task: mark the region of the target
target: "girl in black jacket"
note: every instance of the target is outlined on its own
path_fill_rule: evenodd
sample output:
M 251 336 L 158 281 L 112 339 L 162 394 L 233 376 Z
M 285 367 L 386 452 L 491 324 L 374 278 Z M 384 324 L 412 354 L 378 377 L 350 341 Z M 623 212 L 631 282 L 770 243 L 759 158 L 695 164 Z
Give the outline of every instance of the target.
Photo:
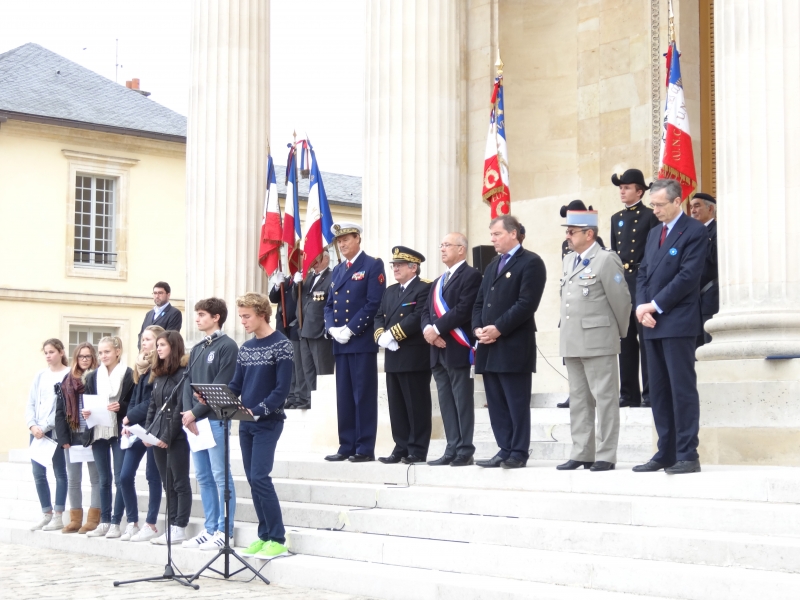
M 169 501 L 169 521 L 172 545 L 186 540 L 185 529 L 190 517 L 192 498 L 189 474 L 190 462 L 190 449 L 182 424 L 180 412 L 182 389 L 175 389 L 181 381 L 187 364 L 183 339 L 177 331 L 165 331 L 158 336 L 156 342 L 156 356 L 149 380 L 153 383 L 152 397 L 147 415 L 146 429 L 160 440 L 152 451 Z M 167 545 L 166 533 L 150 541 L 155 544 Z

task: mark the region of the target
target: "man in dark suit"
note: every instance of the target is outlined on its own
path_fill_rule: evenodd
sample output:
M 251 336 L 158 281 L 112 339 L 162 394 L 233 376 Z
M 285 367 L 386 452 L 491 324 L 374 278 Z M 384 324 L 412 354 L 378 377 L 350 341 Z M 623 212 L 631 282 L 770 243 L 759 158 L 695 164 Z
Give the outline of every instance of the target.
M 329 293 L 333 270 L 329 269 L 330 256 L 326 250 L 311 265 L 301 291 L 302 325 L 299 332 L 300 338 L 300 353 L 299 357 L 309 396 L 308 402 L 303 404 L 295 404 L 294 408 L 310 408 L 310 393 L 317 389 L 317 375 L 325 375 L 334 373 L 334 363 L 332 341 L 326 337 L 324 314 L 324 309 Z M 294 286 L 295 297 L 301 288 Z
M 378 346 L 374 339 L 374 318 L 380 307 L 386 284 L 383 260 L 365 254 L 360 248 L 362 227 L 355 223 L 335 223 L 332 228 L 340 252 L 346 260 L 333 269 L 331 288 L 324 310 L 325 323 L 329 336 L 333 338 L 337 395 L 339 446 L 337 453 L 324 457 L 330 461 L 340 461 L 348 459 L 352 462 L 373 462 L 378 418 L 377 399 L 378 389 L 377 358 Z
M 380 309 L 375 318 L 375 341 L 386 350 L 384 367 L 386 379 L 391 428 L 395 446 L 390 456 L 378 458 L 383 464 L 394 464 L 400 462 L 412 464 L 426 461 L 431 435 L 431 401 L 430 386 L 431 372 L 427 347 L 421 328 L 421 312 L 427 300 L 431 282 L 419 278 L 419 268 L 425 257 L 420 253 L 404 246 L 395 246 L 393 250 L 391 263 L 396 284 L 385 289 Z
M 700 192 L 695 194 L 690 205 L 692 217 L 705 225 L 709 240 L 709 247 L 701 280 L 700 299 L 700 305 L 703 325 L 719 312 L 719 294 L 718 271 L 716 199 L 711 195 Z M 711 341 L 711 335 L 704 331 L 697 337 L 697 348 Z
M 482 279 L 480 272 L 466 263 L 468 244 L 467 238 L 459 233 L 449 233 L 440 245 L 441 259 L 447 268 L 444 274 L 433 283 L 421 315 L 424 339 L 430 344 L 430 365 L 437 387 L 439 404 L 447 442 L 443 456 L 427 463 L 432 466 L 465 466 L 473 464 L 475 448 L 473 444 L 474 422 L 474 381 L 470 372 L 473 361 L 474 334 L 471 325 L 472 311 Z
M 171 330 L 180 331 L 182 324 L 182 314 L 180 310 L 170 304 L 171 288 L 167 282 L 159 281 L 154 285 L 152 293 L 155 308 L 147 312 L 138 335 L 137 347 L 141 350 L 141 336 L 147 326 L 156 325 L 163 327 L 166 330 Z
M 636 281 L 638 269 L 644 254 L 647 235 L 651 229 L 659 224 L 651 208 L 644 205 L 643 198 L 648 187 L 645 183 L 643 173 L 637 169 L 627 169 L 620 178 L 615 173 L 611 178 L 612 183 L 619 187 L 620 198 L 625 207 L 619 212 L 614 214 L 611 219 L 611 245 L 609 249 L 615 251 L 621 259 L 632 302 L 632 307 L 627 335 L 621 342 L 621 350 L 619 358 L 620 380 L 620 407 L 650 406 L 647 358 L 642 328 L 635 315 L 636 299 Z M 642 383 L 641 388 L 639 383 L 640 359 Z
M 699 405 L 695 368 L 695 342 L 702 329 L 700 309 L 700 282 L 708 250 L 708 232 L 701 223 L 685 215 L 681 209 L 681 184 L 673 179 L 658 179 L 652 184 L 650 198 L 656 216 L 663 225 L 649 232 L 644 258 L 638 270 L 636 318 L 644 325 L 644 338 L 647 349 L 652 410 L 658 437 L 658 450 L 650 461 L 633 469 L 638 472 L 649 472 L 664 469 L 671 474 L 700 472 L 700 465 L 698 457 Z
M 472 327 L 478 343 L 475 359 L 475 372 L 483 374 L 491 425 L 500 450 L 492 459 L 476 461 L 478 466 L 489 468 L 497 467 L 512 468 L 524 467 L 529 457 L 530 435 L 530 409 L 532 374 L 535 370 L 536 348 L 534 315 L 538 307 L 546 282 L 546 267 L 538 255 L 522 248 L 521 243 L 524 239 L 524 229 L 514 216 L 504 215 L 491 220 L 490 227 L 492 244 L 499 255 L 488 265 L 473 308 Z
M 277 305 L 275 320 L 276 324 L 275 329 L 286 336 L 291 341 L 294 353 L 292 380 L 289 394 L 285 404 L 286 409 L 305 407 L 310 403 L 310 392 L 307 387 L 300 356 L 300 348 L 299 325 L 297 311 L 296 287 L 294 279 L 300 279 L 301 275 L 297 272 L 293 278 L 285 277 L 278 272 L 270 281 L 270 290 L 268 295 L 270 302 Z

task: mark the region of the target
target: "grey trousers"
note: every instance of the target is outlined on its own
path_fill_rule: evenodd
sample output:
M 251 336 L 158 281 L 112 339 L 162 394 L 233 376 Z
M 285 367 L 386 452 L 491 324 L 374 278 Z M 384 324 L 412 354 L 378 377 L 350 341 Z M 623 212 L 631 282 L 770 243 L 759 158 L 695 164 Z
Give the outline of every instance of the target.
M 446 436 L 447 443 L 445 451 L 446 456 L 454 457 L 458 455 L 469 457 L 474 454 L 476 448 L 473 444 L 474 422 L 474 379 L 470 378 L 470 367 L 451 368 L 444 365 L 444 360 L 440 353 L 438 364 L 432 368 L 432 373 L 437 386 L 439 404 Z
M 290 391 L 288 398 L 300 402 L 306 402 L 310 400 L 310 394 L 303 368 L 301 345 L 300 341 L 293 341 L 292 342 L 294 354 L 293 362 L 294 366 Z
M 616 455 L 618 443 L 620 422 L 619 405 L 619 374 L 617 354 L 597 357 L 581 358 L 566 357 L 565 361 L 569 378 L 570 418 L 571 433 L 573 442 L 570 458 L 577 461 L 588 462 L 601 461 L 616 463 Z M 595 427 L 595 416 L 598 422 Z
M 69 457 L 69 449 L 66 449 L 65 454 L 68 482 L 68 498 L 71 509 L 79 509 L 83 507 L 82 502 L 82 477 L 83 463 L 71 463 Z M 89 460 L 86 464 L 88 470 L 91 487 L 90 508 L 101 508 L 99 477 L 95 463 Z
M 333 374 L 335 363 L 333 353 L 332 340 L 322 337 L 320 338 L 301 338 L 300 343 L 300 347 L 302 362 L 302 367 L 305 375 L 305 379 L 309 393 L 317 389 L 317 376 Z

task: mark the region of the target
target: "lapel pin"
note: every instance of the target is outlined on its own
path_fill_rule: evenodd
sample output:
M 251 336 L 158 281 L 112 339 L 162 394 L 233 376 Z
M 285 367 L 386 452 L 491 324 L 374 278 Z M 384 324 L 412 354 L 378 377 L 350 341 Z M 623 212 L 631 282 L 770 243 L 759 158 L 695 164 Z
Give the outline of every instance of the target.
M 510 278 L 511 274 L 510 272 L 507 272 L 505 276 L 506 278 Z

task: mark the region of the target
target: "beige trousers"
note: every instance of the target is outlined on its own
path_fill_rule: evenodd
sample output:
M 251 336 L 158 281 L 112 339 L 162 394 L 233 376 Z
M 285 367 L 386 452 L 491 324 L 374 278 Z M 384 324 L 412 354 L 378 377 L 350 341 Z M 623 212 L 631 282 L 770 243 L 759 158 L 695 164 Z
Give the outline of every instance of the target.
M 619 368 L 616 354 L 585 358 L 565 358 L 569 381 L 571 433 L 573 442 L 570 459 L 585 462 L 603 461 L 615 463 L 618 443 L 620 422 L 619 405 Z M 598 423 L 595 428 L 595 417 Z

